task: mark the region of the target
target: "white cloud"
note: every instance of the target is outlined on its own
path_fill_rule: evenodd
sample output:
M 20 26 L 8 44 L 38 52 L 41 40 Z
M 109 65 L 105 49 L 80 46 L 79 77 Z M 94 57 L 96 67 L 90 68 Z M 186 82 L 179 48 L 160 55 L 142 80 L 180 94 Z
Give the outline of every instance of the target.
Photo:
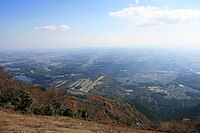
M 69 26 L 65 24 L 57 26 L 47 25 L 49 26 L 35 27 L 34 26 L 34 30 L 44 30 L 57 31 L 64 31 L 69 29 Z
M 173 10 L 161 9 L 157 7 L 147 6 L 135 6 L 131 7 L 125 8 L 119 11 L 109 13 L 110 16 L 121 18 L 131 18 L 138 22 L 139 26 L 160 25 L 158 24 L 174 24 L 185 23 L 196 22 L 200 22 L 200 10 L 186 9 L 179 9 Z
M 135 0 L 135 3 L 138 4 L 139 4 L 139 0 Z

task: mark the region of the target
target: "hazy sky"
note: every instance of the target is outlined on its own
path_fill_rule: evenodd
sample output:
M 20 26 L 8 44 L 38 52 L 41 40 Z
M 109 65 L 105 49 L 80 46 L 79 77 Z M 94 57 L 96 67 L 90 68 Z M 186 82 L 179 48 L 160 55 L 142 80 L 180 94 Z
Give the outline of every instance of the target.
M 116 46 L 119 47 L 126 46 L 130 47 L 135 46 L 152 46 L 156 47 L 161 46 L 165 47 L 200 48 L 200 0 L 0 0 L 0 43 L 1 49 L 42 48 L 56 48 L 79 47 L 112 47 Z

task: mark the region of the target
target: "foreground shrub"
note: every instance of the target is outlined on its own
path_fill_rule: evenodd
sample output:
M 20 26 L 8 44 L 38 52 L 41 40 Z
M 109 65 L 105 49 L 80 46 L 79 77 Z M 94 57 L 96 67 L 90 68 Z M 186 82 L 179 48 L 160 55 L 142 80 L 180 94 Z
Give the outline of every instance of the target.
M 73 109 L 72 111 L 70 108 L 65 108 L 67 109 L 63 109 L 60 111 L 60 115 L 63 116 L 73 117 L 74 115 Z
M 48 105 L 47 105 L 44 110 L 43 113 L 43 115 L 50 115 L 48 116 L 52 115 L 55 115 L 55 111 L 53 107 L 54 106 Z
M 54 100 L 52 101 L 48 104 L 47 105 L 43 105 L 43 106 L 39 108 L 37 107 L 33 109 L 33 113 L 37 115 L 46 115 L 50 116 L 51 115 L 55 115 L 60 113 L 61 102 Z
M 0 106 L 1 106 L 5 107 L 10 108 L 17 111 L 19 110 L 20 111 L 27 111 L 31 106 L 33 102 L 33 100 L 29 94 L 29 93 L 26 92 L 22 90 L 18 90 L 12 89 L 14 90 L 10 90 L 6 92 L 2 95 L 0 97 Z
M 75 115 L 77 117 L 88 118 L 88 112 L 89 111 L 85 110 L 78 109 Z

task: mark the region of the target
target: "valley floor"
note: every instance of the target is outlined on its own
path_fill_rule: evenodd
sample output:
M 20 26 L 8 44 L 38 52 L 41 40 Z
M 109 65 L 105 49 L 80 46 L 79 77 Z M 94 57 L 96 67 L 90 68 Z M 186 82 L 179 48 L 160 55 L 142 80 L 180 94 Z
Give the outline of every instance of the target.
M 67 133 L 153 133 L 156 131 L 141 130 L 119 126 L 120 125 L 101 124 L 93 122 L 77 119 L 67 117 L 53 116 L 40 116 L 30 115 L 18 114 L 8 111 L 4 110 L 0 110 L 0 132 L 3 133 L 12 132 L 29 133 L 33 133 L 42 132 L 51 133 L 56 132 L 56 133 L 60 132 Z

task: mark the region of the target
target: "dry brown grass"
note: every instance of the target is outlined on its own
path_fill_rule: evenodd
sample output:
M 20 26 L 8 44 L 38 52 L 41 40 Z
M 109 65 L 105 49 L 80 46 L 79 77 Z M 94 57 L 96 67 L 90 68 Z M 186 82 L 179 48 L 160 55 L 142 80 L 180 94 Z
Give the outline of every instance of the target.
M 152 133 L 157 131 L 155 131 L 141 130 L 123 126 L 121 126 L 113 124 L 101 124 L 93 122 L 77 119 L 67 117 L 51 116 L 45 116 L 25 115 L 9 111 L 4 109 L 3 111 L 1 108 L 0 113 L 0 132 L 2 133 L 6 132 L 35 133 L 41 132 L 42 133 L 44 132 L 49 133 L 55 133 L 53 132 L 60 133 L 60 132 L 67 133 Z
M 200 131 L 200 120 L 198 119 L 184 119 L 181 121 L 177 121 L 173 120 L 166 122 L 161 122 L 159 128 L 160 131 L 168 132 L 179 133 L 199 133 Z

